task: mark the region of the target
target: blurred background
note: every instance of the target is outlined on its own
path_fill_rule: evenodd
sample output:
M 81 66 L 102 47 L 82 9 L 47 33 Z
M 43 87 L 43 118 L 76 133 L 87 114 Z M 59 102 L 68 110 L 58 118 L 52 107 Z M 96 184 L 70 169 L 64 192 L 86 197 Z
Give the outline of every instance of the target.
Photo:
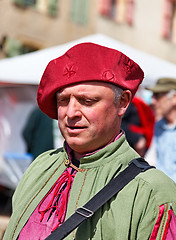
M 44 138 L 48 140 L 47 143 L 41 142 L 41 128 L 38 137 L 33 134 L 43 125 L 43 116 L 37 109 L 36 98 L 37 88 L 44 69 L 49 61 L 61 55 L 72 46 L 77 43 L 87 41 L 93 42 L 120 50 L 138 63 L 143 68 L 145 75 L 144 83 L 138 93 L 146 103 L 150 105 L 151 94 L 144 88 L 154 84 L 159 77 L 176 77 L 176 0 L 157 0 L 153 1 L 143 0 L 0 0 L 0 211 L 1 215 L 0 222 L 0 228 L 2 235 L 11 213 L 11 197 L 24 171 L 38 154 L 53 147 L 57 147 L 61 146 L 63 140 L 57 127 L 57 123 L 48 119 L 44 120 L 50 127 L 50 134 L 47 132 Z M 34 145 L 34 138 L 40 145 L 38 153 Z

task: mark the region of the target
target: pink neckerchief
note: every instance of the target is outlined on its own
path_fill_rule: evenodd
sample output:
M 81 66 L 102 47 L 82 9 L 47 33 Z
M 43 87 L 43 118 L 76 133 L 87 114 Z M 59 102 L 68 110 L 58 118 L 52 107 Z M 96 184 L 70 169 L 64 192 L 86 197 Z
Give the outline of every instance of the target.
M 52 229 L 53 231 L 64 221 L 65 217 L 65 208 L 66 210 L 69 194 L 69 190 L 70 192 L 72 182 L 75 175 L 71 174 L 70 171 L 72 169 L 66 169 L 53 186 L 44 198 L 43 198 L 38 207 L 38 211 L 41 215 L 40 222 L 44 219 L 45 214 L 49 211 L 51 216 L 52 214 L 52 212 L 56 211 L 56 215 L 58 220 L 58 222 L 54 228 Z M 51 197 L 50 201 L 47 201 L 47 197 L 51 194 L 52 197 Z M 46 200 L 46 206 L 44 203 Z M 49 215 L 48 218 L 50 217 Z

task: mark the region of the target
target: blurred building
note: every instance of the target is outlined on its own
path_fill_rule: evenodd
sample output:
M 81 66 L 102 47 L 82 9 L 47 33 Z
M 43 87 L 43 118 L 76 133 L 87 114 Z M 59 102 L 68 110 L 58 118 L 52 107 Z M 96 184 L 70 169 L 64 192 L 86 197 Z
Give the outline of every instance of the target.
M 94 0 L 88 0 L 75 1 L 66 0 L 0 0 L 0 20 L 1 24 L 0 31 L 0 46 L 1 44 L 0 58 L 13 56 L 36 50 L 60 44 L 89 34 L 94 32 L 95 17 Z
M 135 48 L 162 58 L 171 62 L 176 63 L 176 0 L 157 0 L 153 1 L 143 0 L 0 0 L 0 20 L 1 24 L 0 33 L 0 58 L 12 56 L 64 43 L 97 32 L 102 33 L 121 41 Z

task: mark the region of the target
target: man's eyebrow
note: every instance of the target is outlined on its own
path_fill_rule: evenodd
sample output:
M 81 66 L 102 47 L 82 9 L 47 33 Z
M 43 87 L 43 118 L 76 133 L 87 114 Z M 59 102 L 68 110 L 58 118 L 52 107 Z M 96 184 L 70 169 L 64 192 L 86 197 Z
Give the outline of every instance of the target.
M 57 92 L 56 94 L 56 98 L 58 96 L 59 97 L 63 95 L 65 95 L 61 92 Z

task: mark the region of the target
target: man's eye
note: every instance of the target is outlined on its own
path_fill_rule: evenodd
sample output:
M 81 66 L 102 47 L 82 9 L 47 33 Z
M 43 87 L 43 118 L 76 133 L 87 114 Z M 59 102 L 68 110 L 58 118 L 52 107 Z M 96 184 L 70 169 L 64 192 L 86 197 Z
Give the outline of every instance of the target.
M 79 99 L 79 102 L 82 104 L 89 106 L 94 104 L 95 102 L 95 100 L 91 99 Z
M 58 105 L 66 105 L 67 104 L 69 100 L 64 98 L 62 99 L 58 99 L 57 102 Z

